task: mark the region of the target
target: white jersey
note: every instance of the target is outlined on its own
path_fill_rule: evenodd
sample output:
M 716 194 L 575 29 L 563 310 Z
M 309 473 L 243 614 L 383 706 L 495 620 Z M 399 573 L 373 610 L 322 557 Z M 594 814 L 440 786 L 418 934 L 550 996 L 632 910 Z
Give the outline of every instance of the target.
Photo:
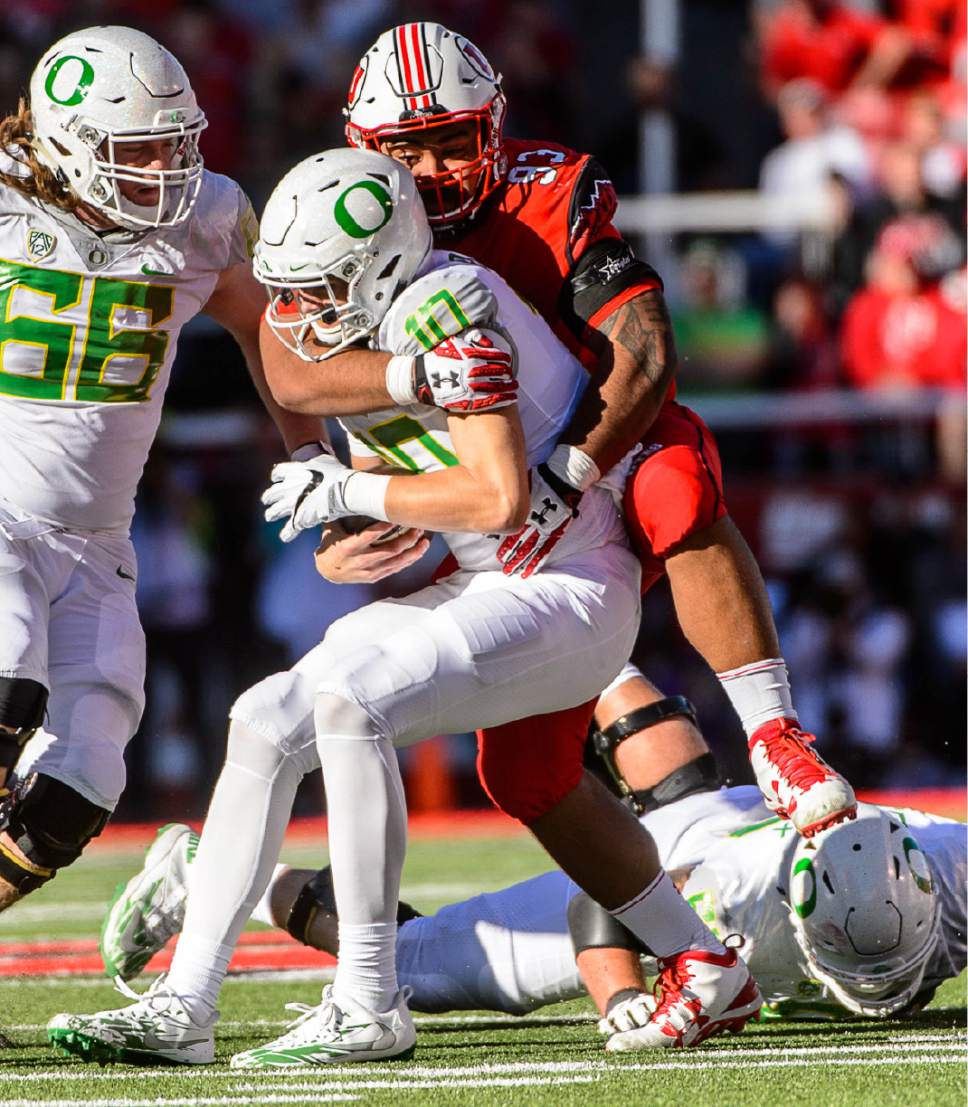
M 667 870 L 692 869 L 683 892 L 694 908 L 721 937 L 737 933 L 745 940 L 741 950 L 767 1001 L 786 1013 L 829 1015 L 846 1013 L 820 982 L 811 979 L 796 941 L 785 903 L 790 861 L 798 840 L 793 826 L 767 810 L 756 787 L 741 787 L 694 795 L 642 817 L 656 840 L 660 857 Z M 567 925 L 567 905 L 578 889 L 560 870 L 441 909 L 435 915 L 408 921 L 397 938 L 399 981 L 415 989 L 411 1006 L 418 1010 L 493 1009 L 517 1013 L 584 994 Z M 956 976 L 966 967 L 966 829 L 963 824 L 904 808 L 894 813 L 913 830 L 932 868 L 942 901 L 942 936 L 925 972 L 925 987 Z
M 544 320 L 530 309 L 497 274 L 460 255 L 434 250 L 412 284 L 397 298 L 381 325 L 374 345 L 397 354 L 416 354 L 473 326 L 494 326 L 516 346 L 518 373 L 518 409 L 523 428 L 529 468 L 546 461 L 571 417 L 588 379 L 583 368 L 554 335 Z M 379 456 L 385 463 L 413 472 L 440 470 L 458 463 L 447 427 L 447 414 L 436 408 L 416 405 L 340 418 L 349 434 L 351 451 L 358 456 Z M 568 527 L 549 561 L 549 566 L 610 542 L 625 543 L 624 531 L 610 494 L 604 486 L 595 486 L 583 495 L 579 517 Z M 445 539 L 463 569 L 494 570 L 501 568 L 495 556 L 501 538 L 469 533 L 447 533 Z
M 195 210 L 185 224 L 137 236 L 115 232 L 101 236 L 71 215 L 28 198 L 0 184 L 0 498 L 30 516 L 71 530 L 126 533 L 133 513 L 134 494 L 157 428 L 180 330 L 207 302 L 222 271 L 249 258 L 256 225 L 248 201 L 236 183 L 206 171 Z
M 788 876 L 798 837 L 792 825 L 767 809 L 757 788 L 749 786 L 694 796 L 649 815 L 643 820 L 658 841 L 660 855 L 668 869 L 695 867 L 682 892 L 719 938 L 735 933 L 745 939 L 741 951 L 768 1002 L 781 1005 L 781 1010 L 840 1009 L 823 985 L 812 979 L 794 936 L 787 904 Z M 925 971 L 925 987 L 957 975 L 966 966 L 966 830 L 963 824 L 910 809 L 888 809 L 913 831 L 932 868 L 941 900 L 942 935 Z

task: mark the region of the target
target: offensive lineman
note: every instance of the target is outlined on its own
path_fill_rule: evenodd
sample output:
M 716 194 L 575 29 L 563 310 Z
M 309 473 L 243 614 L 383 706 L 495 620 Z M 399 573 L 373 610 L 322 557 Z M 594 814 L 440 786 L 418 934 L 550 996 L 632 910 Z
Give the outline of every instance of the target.
M 270 879 L 300 776 L 321 763 L 328 796 L 330 844 L 340 916 L 341 969 L 321 1004 L 275 1042 L 233 1057 L 233 1067 L 268 1067 L 408 1056 L 416 1036 L 395 971 L 397 893 L 405 840 L 405 808 L 393 746 L 530 711 L 581 703 L 620 669 L 638 629 L 638 573 L 607 487 L 590 490 L 579 524 L 569 529 L 542 572 L 526 579 L 503 575 L 496 556 L 500 535 L 517 527 L 529 502 L 525 468 L 544 459 L 585 385 L 580 366 L 500 278 L 459 255 L 431 251 L 430 233 L 412 176 L 396 162 L 372 151 L 330 151 L 302 162 L 281 181 L 266 207 L 255 270 L 274 292 L 267 318 L 309 360 L 369 336 L 413 367 L 414 336 L 429 304 L 446 303 L 450 321 L 438 355 L 460 361 L 465 348 L 490 348 L 494 360 L 518 361 L 521 402 L 449 417 L 414 402 L 368 415 L 345 416 L 355 460 L 352 471 L 328 455 L 275 468 L 266 518 L 287 520 L 281 536 L 353 514 L 443 531 L 460 568 L 442 581 L 400 601 L 375 603 L 339 621 L 293 671 L 269 678 L 244 695 L 233 710 L 228 756 L 202 835 L 183 933 L 169 977 L 129 1008 L 87 1016 L 57 1015 L 48 1026 L 51 1041 L 85 1058 L 209 1063 L 214 1059 L 213 1025 L 218 992 L 240 930 Z M 651 870 L 622 918 L 671 967 L 689 968 L 703 1019 L 687 1008 L 679 1043 L 697 1041 L 730 1025 L 738 1029 L 759 1006 L 758 994 L 741 959 L 722 945 L 677 896 L 644 835 L 646 856 L 630 864 Z M 654 1021 L 655 1045 L 672 1043 L 659 1028 L 678 1018 L 686 997 L 677 992 Z M 406 478 L 376 471 L 382 464 L 414 474 Z M 590 842 L 599 828 L 575 827 Z
M 473 43 L 435 23 L 406 23 L 382 34 L 362 58 L 351 81 L 346 112 L 349 143 L 385 152 L 415 173 L 440 247 L 458 249 L 498 272 L 544 319 L 594 376 L 555 453 L 532 477 L 532 511 L 525 527 L 502 544 L 499 554 L 507 573 L 532 573 L 579 514 L 583 492 L 640 441 L 643 449 L 625 490 L 625 520 L 642 563 L 645 588 L 668 572 L 678 616 L 687 638 L 716 672 L 747 733 L 754 770 L 767 802 L 806 836 L 853 814 L 855 800 L 851 786 L 810 749 L 814 737 L 800 731 L 765 587 L 751 552 L 726 513 L 717 448 L 709 430 L 694 413 L 674 402 L 675 346 L 657 273 L 635 258 L 612 224 L 616 201 L 610 179 L 594 159 L 551 143 L 503 139 L 506 104 L 499 77 Z M 569 824 L 596 822 L 598 796 L 579 764 L 593 704 L 578 712 L 515 722 L 479 735 L 481 782 L 497 805 L 525 823 L 548 847 L 567 836 Z M 285 407 L 302 412 L 356 412 L 407 392 L 410 370 L 377 351 L 350 350 L 308 371 L 263 328 L 263 355 L 272 392 Z M 414 332 L 426 349 L 438 341 L 445 307 L 431 307 Z M 697 762 L 690 771 L 695 784 L 712 783 L 709 764 Z M 530 754 L 530 772 L 507 772 L 524 747 Z M 581 850 L 568 860 L 571 871 L 583 871 Z M 593 861 L 584 867 L 583 885 L 596 878 Z M 365 546 L 346 538 L 346 555 Z
M 0 911 L 71 865 L 105 825 L 124 787 L 123 749 L 137 727 L 143 707 L 144 640 L 135 605 L 135 556 L 128 536 L 135 490 L 158 423 L 180 328 L 199 311 L 210 314 L 236 337 L 264 401 L 290 448 L 319 435 L 319 420 L 281 411 L 265 388 L 258 348 L 258 324 L 266 300 L 249 264 L 256 228 L 251 206 L 235 182 L 204 170 L 197 140 L 206 123 L 180 63 L 146 34 L 124 27 L 96 27 L 71 34 L 48 49 L 31 76 L 29 105 L 0 122 L 0 647 Z

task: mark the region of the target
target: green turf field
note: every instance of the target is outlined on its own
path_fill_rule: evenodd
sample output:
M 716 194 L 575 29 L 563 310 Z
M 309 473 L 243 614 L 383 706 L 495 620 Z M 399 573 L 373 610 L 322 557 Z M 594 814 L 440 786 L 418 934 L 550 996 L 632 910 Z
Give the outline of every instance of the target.
M 588 1002 L 559 1005 L 524 1020 L 484 1013 L 418 1017 L 418 1050 L 412 1062 L 337 1067 L 286 1075 L 231 1072 L 226 1065 L 231 1054 L 277 1035 L 286 1022 L 285 1001 L 317 1002 L 320 983 L 303 975 L 293 979 L 233 977 L 224 989 L 217 1065 L 192 1069 L 99 1067 L 55 1056 L 45 1043 L 43 1026 L 53 1013 L 121 1006 L 125 1001 L 106 983 L 94 978 L 0 977 L 0 1025 L 10 1045 L 0 1050 L 0 1103 L 5 1107 L 32 1104 L 168 1107 L 186 1105 L 357 1103 L 388 1104 L 530 1105 L 743 1107 L 890 1105 L 944 1107 L 966 1103 L 965 977 L 948 983 L 917 1023 L 861 1022 L 833 1027 L 817 1024 L 774 1023 L 750 1028 L 742 1036 L 719 1038 L 697 1050 L 605 1057 Z M 452 842 L 413 841 L 405 875 L 404 897 L 425 911 L 449 900 L 501 886 L 547 868 L 542 854 L 526 837 Z M 86 938 L 96 933 L 101 912 L 115 883 L 135 869 L 141 852 L 99 849 L 13 911 L 0 916 L 0 943 L 45 938 Z M 288 850 L 286 860 L 316 865 L 323 855 L 301 848 Z

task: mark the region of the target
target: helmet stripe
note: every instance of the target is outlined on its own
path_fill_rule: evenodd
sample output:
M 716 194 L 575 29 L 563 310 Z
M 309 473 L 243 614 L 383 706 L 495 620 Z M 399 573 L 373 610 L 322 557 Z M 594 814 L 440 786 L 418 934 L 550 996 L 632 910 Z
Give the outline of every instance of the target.
M 418 83 L 418 89 L 422 90 L 427 89 L 430 83 L 429 76 L 430 72 L 429 59 L 426 54 L 425 29 L 424 24 L 420 23 L 411 24 L 411 37 Z M 421 107 L 430 107 L 430 97 L 425 95 L 421 99 Z
M 414 91 L 410 57 L 409 56 L 406 36 L 407 26 L 403 25 L 396 29 L 398 65 L 401 78 L 401 86 L 406 94 Z M 415 97 L 410 97 L 409 107 L 413 109 L 417 106 Z

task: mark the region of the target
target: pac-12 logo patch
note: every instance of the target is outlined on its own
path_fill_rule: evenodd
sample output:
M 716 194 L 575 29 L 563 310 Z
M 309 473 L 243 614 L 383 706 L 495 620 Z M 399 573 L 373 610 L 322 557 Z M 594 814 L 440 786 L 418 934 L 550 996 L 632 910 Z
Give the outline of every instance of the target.
M 28 257 L 33 261 L 39 261 L 51 254 L 56 244 L 56 237 L 48 232 L 40 229 L 30 229 L 27 235 L 26 249 Z

